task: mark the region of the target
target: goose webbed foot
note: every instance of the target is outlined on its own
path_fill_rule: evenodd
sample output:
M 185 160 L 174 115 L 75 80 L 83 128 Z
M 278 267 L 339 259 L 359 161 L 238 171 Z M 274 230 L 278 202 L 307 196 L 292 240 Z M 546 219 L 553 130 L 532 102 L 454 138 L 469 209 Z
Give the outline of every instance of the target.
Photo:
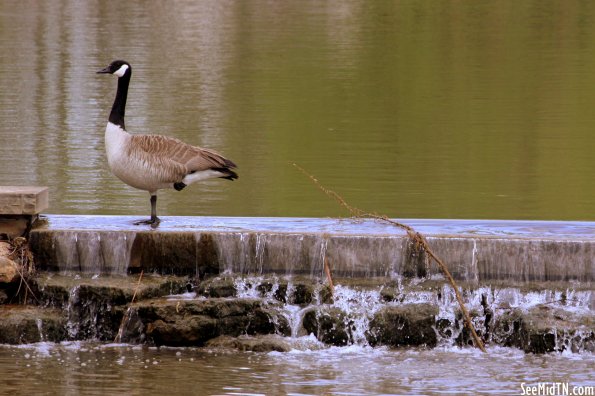
M 132 224 L 136 225 L 150 225 L 152 229 L 153 228 L 157 228 L 161 221 L 160 218 L 156 217 L 146 220 L 143 220 L 137 221 Z

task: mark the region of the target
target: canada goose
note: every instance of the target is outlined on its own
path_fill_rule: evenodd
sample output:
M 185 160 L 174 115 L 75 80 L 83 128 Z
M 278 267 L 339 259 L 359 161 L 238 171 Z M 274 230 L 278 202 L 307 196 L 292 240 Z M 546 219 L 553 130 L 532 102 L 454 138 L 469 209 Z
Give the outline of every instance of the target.
M 179 191 L 194 182 L 211 178 L 237 179 L 238 175 L 231 169 L 237 167 L 234 163 L 212 150 L 190 145 L 171 137 L 156 135 L 132 135 L 126 131 L 124 119 L 127 96 L 132 70 L 128 62 L 118 59 L 96 73 L 111 74 L 118 76 L 117 93 L 110 113 L 105 133 L 105 145 L 108 163 L 112 173 L 125 183 L 135 188 L 150 192 L 151 216 L 150 220 L 136 222 L 135 224 L 150 224 L 153 228 L 158 226 L 160 220 L 156 214 L 157 194 L 158 189 L 171 188 Z

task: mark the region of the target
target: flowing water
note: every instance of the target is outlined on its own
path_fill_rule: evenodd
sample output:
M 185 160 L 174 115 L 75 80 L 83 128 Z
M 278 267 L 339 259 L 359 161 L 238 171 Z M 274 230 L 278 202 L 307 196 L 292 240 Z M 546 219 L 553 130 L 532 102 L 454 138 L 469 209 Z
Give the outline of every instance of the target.
M 0 8 L 0 185 L 21 184 L 46 185 L 51 189 L 51 213 L 149 214 L 148 195 L 123 185 L 108 171 L 103 146 L 103 133 L 116 88 L 115 77 L 94 74 L 116 57 L 131 61 L 134 70 L 126 115 L 130 132 L 161 133 L 219 150 L 239 164 L 239 181 L 210 181 L 179 192 L 162 192 L 158 205 L 162 215 L 306 216 L 310 217 L 346 215 L 335 203 L 327 199 L 289 163 L 298 163 L 358 207 L 400 218 L 476 218 L 594 220 L 595 74 L 595 3 L 587 0 L 519 1 L 384 0 L 276 1 L 150 1 L 2 0 Z
M 56 344 L 41 343 L 14 347 L 0 346 L 0 361 L 2 392 L 8 394 L 91 395 L 119 394 L 142 395 L 174 394 L 179 395 L 388 395 L 410 394 L 427 395 L 449 394 L 486 395 L 500 394 L 521 395 L 522 387 L 541 383 L 561 383 L 593 390 L 592 356 L 579 354 L 546 356 L 526 355 L 521 351 L 504 348 L 494 348 L 488 356 L 476 350 L 449 348 L 426 350 L 411 349 L 403 350 L 373 349 L 359 346 L 318 350 L 294 350 L 288 353 L 230 353 L 224 350 L 183 348 L 146 348 L 117 344 L 70 343 Z
M 524 386 L 567 386 L 587 393 L 595 390 L 594 357 L 593 352 L 565 350 L 560 353 L 534 355 L 515 348 L 506 348 L 490 343 L 487 355 L 474 348 L 460 348 L 453 345 L 454 334 L 442 336 L 434 349 L 370 347 L 364 334 L 372 314 L 384 304 L 378 288 L 365 288 L 336 285 L 332 306 L 346 311 L 352 334 L 349 345 L 342 347 L 324 345 L 312 334 L 304 334 L 300 329 L 304 313 L 310 306 L 303 308 L 293 304 L 291 296 L 294 288 L 290 281 L 287 285 L 287 304 L 282 305 L 292 329 L 290 337 L 273 336 L 290 346 L 290 352 L 242 352 L 221 347 L 188 348 L 154 347 L 116 343 L 76 342 L 49 343 L 45 342 L 16 346 L 0 345 L 1 392 L 18 394 L 81 395 L 127 394 L 160 395 L 171 391 L 181 395 L 389 395 L 412 394 L 427 395 L 450 394 L 521 394 Z M 562 309 L 570 313 L 585 314 L 593 310 L 593 291 L 520 291 L 516 289 L 493 289 L 483 287 L 467 295 L 469 309 L 480 309 L 479 296 L 485 294 L 497 317 L 499 305 L 527 309 L 544 304 Z M 451 289 L 445 286 L 436 301 L 436 293 L 424 291 L 405 293 L 403 303 L 434 303 L 440 307 L 439 317 L 450 318 L 458 307 Z M 270 290 L 264 292 L 256 286 L 267 279 L 260 277 L 235 278 L 238 297 L 273 300 L 280 284 L 273 281 Z M 166 297 L 173 301 L 199 298 L 194 292 Z M 69 329 L 75 337 L 77 329 L 75 324 Z M 44 332 L 42 324 L 38 323 L 42 341 Z M 70 298 L 76 298 L 76 286 Z M 560 347 L 569 340 L 560 340 Z M 315 299 L 313 305 L 322 304 Z

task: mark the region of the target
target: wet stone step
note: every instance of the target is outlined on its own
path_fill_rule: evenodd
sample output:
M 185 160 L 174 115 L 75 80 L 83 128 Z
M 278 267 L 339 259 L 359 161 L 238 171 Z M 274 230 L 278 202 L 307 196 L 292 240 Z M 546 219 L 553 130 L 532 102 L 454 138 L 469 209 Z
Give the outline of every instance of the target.
M 414 304 L 396 305 L 384 307 L 375 315 L 370 323 L 368 339 L 372 346 L 380 345 L 397 346 L 423 346 L 434 347 L 437 343 L 437 335 L 435 330 L 436 320 L 438 313 L 438 307 L 428 304 L 420 303 L 422 304 Z
M 120 276 L 100 277 L 88 275 L 67 276 L 50 273 L 41 273 L 27 281 L 28 289 L 19 296 L 12 296 L 16 300 L 22 296 L 30 305 L 0 305 L 0 309 L 3 315 L 1 342 L 15 344 L 43 341 L 90 340 L 113 341 L 116 335 L 127 305 L 134 299 L 139 300 L 181 293 L 187 290 L 188 278 L 149 275 L 143 277 L 139 283 L 139 276 Z
M 215 346 L 246 350 L 283 350 L 301 339 L 315 340 L 320 348 L 331 346 L 360 345 L 403 347 L 465 346 L 471 343 L 451 287 L 444 280 L 435 277 L 420 281 L 396 279 L 387 282 L 382 279 L 337 279 L 333 289 L 317 278 L 299 277 L 242 277 L 222 276 L 199 281 L 185 277 L 144 275 L 139 283 L 139 276 L 88 276 L 41 273 L 29 281 L 28 306 L 0 305 L 0 342 L 14 344 L 43 341 L 84 340 L 115 341 L 135 344 L 177 346 Z M 461 283 L 461 293 L 477 331 L 487 344 L 515 347 L 530 353 L 595 351 L 595 296 L 591 289 L 568 283 L 554 283 L 513 285 L 500 284 L 478 287 L 470 283 Z
M 67 316 L 63 310 L 52 308 L 44 308 L 35 306 L 13 305 L 0 305 L 0 343 L 5 344 L 23 344 L 41 342 L 59 342 L 67 339 Z
M 273 299 L 283 303 L 298 305 L 304 305 L 311 304 L 315 302 L 322 303 L 330 302 L 331 298 L 331 293 L 330 288 L 319 280 L 305 277 L 293 277 L 289 278 L 269 277 L 244 278 L 229 276 L 221 276 L 208 279 L 202 282 L 197 286 L 196 290 L 198 294 L 206 297 L 237 297 L 238 295 Z
M 186 292 L 189 286 L 189 278 L 181 277 L 152 275 L 116 276 L 95 276 L 87 274 L 77 275 L 61 275 L 53 273 L 40 273 L 31 281 L 31 287 L 35 294 L 35 298 L 30 298 L 29 302 L 51 307 L 66 308 L 72 304 L 84 304 L 91 301 L 114 305 L 124 305 L 130 302 L 134 296 L 135 300 L 139 300 Z
M 155 345 L 182 346 L 204 346 L 206 342 L 222 335 L 236 337 L 243 335 L 271 334 L 290 335 L 290 329 L 286 318 L 282 315 L 280 305 L 264 301 L 260 299 L 242 298 L 215 298 L 181 299 L 172 298 L 168 299 L 157 299 L 139 302 L 132 305 L 123 321 L 123 325 L 120 335 L 120 341 L 134 343 L 144 342 Z
M 217 348 L 232 349 L 241 351 L 262 352 L 269 352 L 273 351 L 280 352 L 290 352 L 295 346 L 286 337 L 282 337 L 278 335 L 266 335 L 254 336 L 242 335 L 238 337 L 220 336 L 212 339 L 206 342 L 205 346 L 209 348 Z
M 576 312 L 545 306 L 541 306 L 528 310 L 515 309 L 507 311 L 496 319 L 494 327 L 494 339 L 500 344 L 506 346 L 514 346 L 522 349 L 526 352 L 535 353 L 540 353 L 570 351 L 575 353 L 580 352 L 595 352 L 595 315 L 591 312 L 580 311 Z

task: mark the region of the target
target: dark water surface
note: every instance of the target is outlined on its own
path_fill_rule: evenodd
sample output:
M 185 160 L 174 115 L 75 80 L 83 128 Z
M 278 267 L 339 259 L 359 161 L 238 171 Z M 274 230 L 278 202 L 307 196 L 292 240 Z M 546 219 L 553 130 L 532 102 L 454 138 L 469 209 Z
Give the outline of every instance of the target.
M 148 195 L 123 185 L 107 170 L 102 137 L 116 87 L 115 77 L 94 74 L 116 57 L 130 61 L 134 69 L 127 111 L 127 128 L 134 133 L 162 133 L 221 151 L 240 165 L 238 182 L 210 181 L 180 192 L 168 191 L 159 195 L 161 215 L 302 216 L 335 216 L 348 214 L 319 191 L 290 164 L 295 161 L 358 207 L 400 218 L 466 218 L 595 220 L 595 10 L 593 1 L 365 1 L 361 0 L 301 1 L 31 1 L 2 0 L 0 8 L 0 185 L 50 185 L 52 213 L 93 214 L 148 214 Z

